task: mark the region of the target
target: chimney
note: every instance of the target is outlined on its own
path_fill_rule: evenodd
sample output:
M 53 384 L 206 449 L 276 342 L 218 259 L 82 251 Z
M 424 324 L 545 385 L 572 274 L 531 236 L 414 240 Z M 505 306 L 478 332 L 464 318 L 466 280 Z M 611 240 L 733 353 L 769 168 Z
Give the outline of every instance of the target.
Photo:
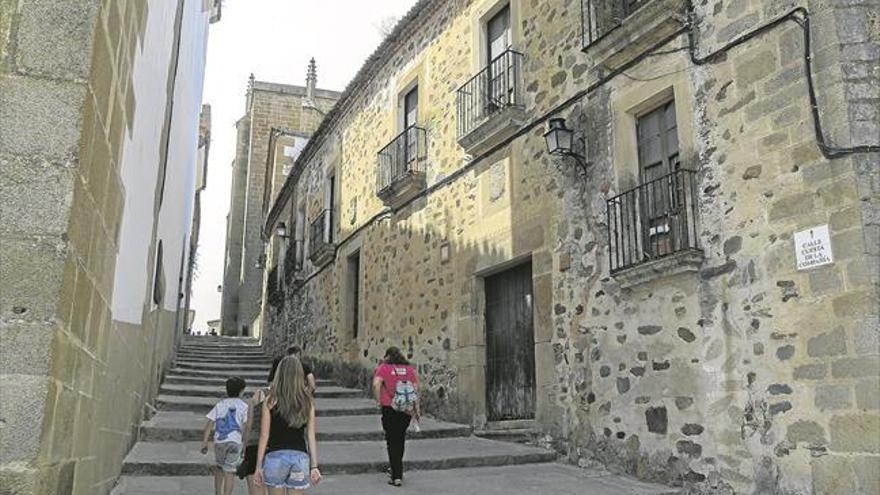
M 316 107 L 315 100 L 315 95 L 317 80 L 317 75 L 315 59 L 311 58 L 309 63 L 306 81 L 306 97 L 304 103 L 306 105 Z

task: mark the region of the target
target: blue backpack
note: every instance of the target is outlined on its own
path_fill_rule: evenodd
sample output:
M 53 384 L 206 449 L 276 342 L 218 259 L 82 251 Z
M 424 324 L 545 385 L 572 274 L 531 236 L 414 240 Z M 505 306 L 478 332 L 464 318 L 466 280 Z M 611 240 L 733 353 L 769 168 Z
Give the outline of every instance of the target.
M 222 441 L 226 439 L 230 433 L 237 431 L 240 432 L 241 428 L 236 418 L 236 408 L 229 408 L 225 416 L 217 419 L 215 426 L 218 440 Z

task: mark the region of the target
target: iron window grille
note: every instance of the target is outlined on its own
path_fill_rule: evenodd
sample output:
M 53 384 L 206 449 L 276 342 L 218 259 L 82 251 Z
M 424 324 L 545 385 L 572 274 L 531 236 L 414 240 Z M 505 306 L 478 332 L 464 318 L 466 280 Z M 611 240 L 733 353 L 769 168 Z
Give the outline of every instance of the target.
M 425 173 L 425 164 L 427 156 L 427 142 L 425 129 L 412 125 L 397 136 L 378 153 L 377 191 L 380 193 L 392 187 L 398 182 L 410 175 L 418 173 Z
M 479 72 L 457 90 L 458 136 L 461 137 L 468 134 L 495 114 L 511 106 L 522 106 L 521 69 L 523 55 L 510 48 L 492 60 Z
M 611 273 L 684 251 L 700 251 L 701 247 L 697 233 L 696 172 L 684 168 L 649 181 L 607 200 L 607 220 L 609 232 L 609 261 Z
M 622 24 L 623 20 L 651 0 L 581 0 L 582 32 L 582 44 L 585 48 L 597 42 L 607 34 Z

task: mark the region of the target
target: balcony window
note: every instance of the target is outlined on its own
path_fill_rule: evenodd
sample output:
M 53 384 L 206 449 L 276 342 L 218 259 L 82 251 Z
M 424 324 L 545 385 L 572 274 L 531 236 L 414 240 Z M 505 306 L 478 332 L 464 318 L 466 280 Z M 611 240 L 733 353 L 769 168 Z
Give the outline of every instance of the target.
M 608 200 L 607 207 L 609 238 L 610 267 L 612 274 L 629 271 L 624 277 L 636 281 L 653 272 L 672 273 L 694 269 L 703 258 L 697 234 L 696 172 L 682 168 L 680 161 L 675 101 L 671 100 L 638 117 L 636 124 L 638 155 L 638 173 L 640 185 Z M 628 270 L 640 265 L 650 265 L 650 271 Z M 652 262 L 664 259 L 669 261 L 662 266 Z
M 607 201 L 607 217 L 609 232 L 610 269 L 612 274 L 679 253 L 702 253 L 697 232 L 696 172 L 685 169 L 678 170 L 646 182 Z
M 395 208 L 425 188 L 425 180 L 427 152 L 426 130 L 412 124 L 395 138 L 378 153 L 377 174 L 377 193 L 381 199 L 391 206 Z
M 650 0 L 582 0 L 581 4 L 582 10 L 583 36 L 583 46 L 590 46 L 612 30 L 620 26 L 625 18 L 632 14 Z
M 608 70 L 618 69 L 682 28 L 682 18 L 687 14 L 687 0 L 581 0 L 582 40 L 582 50 L 589 55 L 593 63 Z
M 331 214 L 329 209 L 325 209 L 313 220 L 310 226 L 309 249 L 311 262 L 318 266 L 322 266 L 333 259 L 335 252 L 335 247 L 331 238 Z
M 285 255 L 284 270 L 287 283 L 290 284 L 295 278 L 298 273 L 302 271 L 303 267 L 304 249 L 304 241 L 300 239 L 294 239 L 289 242 Z
M 457 94 L 458 142 L 468 153 L 477 154 L 487 151 L 510 136 L 525 123 L 522 90 L 522 76 L 521 71 L 523 55 L 511 49 L 507 49 L 488 63 L 484 68 L 458 89 Z

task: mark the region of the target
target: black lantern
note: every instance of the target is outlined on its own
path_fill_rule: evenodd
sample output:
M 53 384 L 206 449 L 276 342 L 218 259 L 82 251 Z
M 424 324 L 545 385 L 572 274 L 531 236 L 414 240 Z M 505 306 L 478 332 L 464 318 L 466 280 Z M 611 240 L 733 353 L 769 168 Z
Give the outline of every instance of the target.
M 287 234 L 287 228 L 285 222 L 280 222 L 276 227 L 276 228 L 275 232 L 278 237 L 285 238 L 285 239 L 290 237 Z
M 567 128 L 565 122 L 565 118 L 551 118 L 548 123 L 548 130 L 544 135 L 548 151 L 552 155 L 567 155 L 572 152 L 573 131 Z
M 573 149 L 575 141 L 574 135 L 574 131 L 566 126 L 565 118 L 549 118 L 548 125 L 548 129 L 544 136 L 548 153 L 553 156 L 566 157 L 572 158 L 580 168 L 581 172 L 585 174 L 589 164 L 583 154 Z M 585 149 L 585 144 L 582 138 L 577 141 L 579 141 L 580 149 Z

